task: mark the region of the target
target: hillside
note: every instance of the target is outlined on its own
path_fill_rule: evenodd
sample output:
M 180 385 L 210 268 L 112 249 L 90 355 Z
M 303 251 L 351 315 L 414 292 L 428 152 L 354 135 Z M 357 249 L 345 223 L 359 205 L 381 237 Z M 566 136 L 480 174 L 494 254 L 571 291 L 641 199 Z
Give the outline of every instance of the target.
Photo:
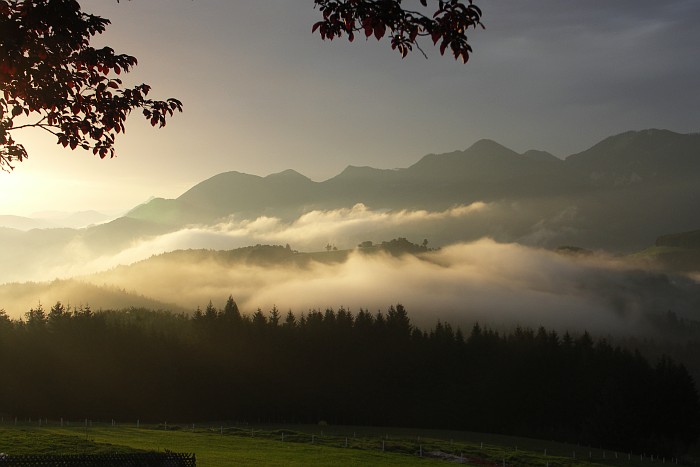
M 700 134 L 680 134 L 665 130 L 653 130 L 631 131 L 607 138 L 589 149 L 566 158 L 566 164 L 588 175 L 596 184 L 621 186 L 648 181 L 674 181 L 690 177 L 700 171 Z
M 657 238 L 654 245 L 630 256 L 635 259 L 650 263 L 654 266 L 670 272 L 683 273 L 693 272 L 700 273 L 700 230 L 670 234 L 663 235 Z
M 2 307 L 9 316 L 23 317 L 30 309 L 35 309 L 41 305 L 46 313 L 57 302 L 61 302 L 72 309 L 89 307 L 94 311 L 102 309 L 109 309 L 116 310 L 130 308 L 145 308 L 155 310 L 166 310 L 176 313 L 188 311 L 177 304 L 169 303 L 148 297 L 139 292 L 129 291 L 109 285 L 100 286 L 77 280 L 56 280 L 49 282 L 31 282 L 19 284 L 14 283 L 0 285 L 0 301 Z

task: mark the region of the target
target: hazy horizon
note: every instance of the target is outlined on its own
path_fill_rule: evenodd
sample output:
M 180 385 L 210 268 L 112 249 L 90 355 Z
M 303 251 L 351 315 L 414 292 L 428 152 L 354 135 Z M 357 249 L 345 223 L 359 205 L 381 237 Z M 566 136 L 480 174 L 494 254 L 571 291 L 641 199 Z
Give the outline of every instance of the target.
M 230 294 L 246 314 L 277 307 L 297 313 L 343 306 L 356 312 L 361 308 L 376 312 L 399 302 L 408 308 L 414 321 L 428 327 L 440 318 L 462 325 L 476 321 L 501 325 L 543 325 L 559 329 L 586 329 L 598 332 L 651 333 L 646 318 L 668 309 L 695 320 L 694 308 L 700 301 L 698 277 L 668 277 L 641 262 L 605 254 L 567 255 L 539 246 L 535 240 L 567 226 L 566 222 L 557 228 L 555 221 L 535 225 L 518 241 L 497 241 L 478 231 L 479 226 L 499 223 L 512 215 L 511 206 L 479 202 L 442 211 L 408 210 L 393 211 L 373 210 L 359 204 L 351 208 L 308 212 L 291 221 L 263 216 L 252 219 L 231 218 L 214 225 L 191 225 L 161 234 L 144 236 L 105 251 L 89 247 L 89 237 L 77 236 L 40 248 L 34 243 L 5 252 L 6 267 L 0 275 L 0 304 L 11 317 L 18 318 L 40 303 L 48 310 L 57 300 L 74 306 L 89 305 L 94 309 L 117 309 L 144 306 L 191 312 L 197 307 L 204 308 L 210 300 L 219 308 Z M 402 236 L 417 244 L 427 238 L 429 246 L 441 249 L 421 255 L 396 257 L 382 253 L 368 255 L 357 250 L 335 260 L 331 252 L 327 258 L 311 256 L 305 262 L 225 260 L 225 252 L 252 245 L 286 245 L 303 252 L 321 252 L 329 244 L 341 250 L 352 249 L 367 239 L 376 243 Z M 165 253 L 192 250 L 183 260 Z M 474 240 L 467 241 L 457 233 L 471 230 Z M 435 239 L 439 231 L 453 232 L 451 236 Z

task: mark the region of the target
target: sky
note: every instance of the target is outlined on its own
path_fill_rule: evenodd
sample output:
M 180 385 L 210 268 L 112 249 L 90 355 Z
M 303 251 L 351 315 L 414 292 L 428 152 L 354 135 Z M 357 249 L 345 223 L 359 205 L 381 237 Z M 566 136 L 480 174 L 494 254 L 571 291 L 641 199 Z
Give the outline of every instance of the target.
M 586 149 L 605 137 L 629 130 L 664 128 L 683 133 L 700 131 L 700 61 L 695 59 L 700 38 L 700 3 L 695 0 L 634 0 L 570 2 L 555 0 L 475 2 L 483 9 L 486 28 L 469 33 L 474 55 L 466 65 L 440 55 L 428 40 L 421 43 L 429 59 L 416 52 L 402 60 L 386 41 L 323 41 L 310 30 L 319 15 L 311 0 L 133 0 L 129 2 L 81 0 L 84 11 L 111 19 L 112 25 L 93 42 L 137 57 L 140 65 L 123 78 L 129 84 L 149 83 L 155 98 L 177 97 L 184 103 L 184 113 L 176 115 L 163 130 L 152 129 L 136 112 L 127 121 L 127 134 L 117 137 L 117 158 L 103 161 L 88 152 L 63 150 L 48 134 L 26 129 L 14 137 L 25 145 L 31 157 L 9 173 L 0 173 L 0 214 L 32 215 L 38 212 L 96 210 L 116 216 L 154 196 L 173 199 L 197 183 L 216 174 L 233 170 L 262 176 L 292 168 L 317 181 L 331 178 L 349 165 L 383 168 L 408 167 L 426 154 L 463 150 L 484 137 L 521 152 L 532 149 L 546 150 L 561 158 Z

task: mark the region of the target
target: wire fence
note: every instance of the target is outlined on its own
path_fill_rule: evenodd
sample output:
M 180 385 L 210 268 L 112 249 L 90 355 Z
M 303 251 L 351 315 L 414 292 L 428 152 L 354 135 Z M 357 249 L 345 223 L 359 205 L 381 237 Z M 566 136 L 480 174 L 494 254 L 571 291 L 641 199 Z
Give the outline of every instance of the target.
M 252 426 L 244 422 L 237 423 L 231 422 L 200 424 L 174 424 L 165 422 L 158 424 L 146 424 L 139 421 L 124 423 L 115 421 L 72 420 L 24 419 L 1 417 L 0 425 L 23 427 L 61 427 L 84 430 L 87 434 L 91 428 L 121 427 L 231 437 L 259 438 L 288 443 L 303 443 L 334 448 L 341 448 L 377 451 L 444 460 L 452 463 L 491 466 L 531 466 L 558 467 L 596 464 L 601 465 L 639 466 L 652 464 L 695 465 L 694 460 L 659 456 L 653 454 L 625 452 L 539 440 L 516 439 L 524 444 L 520 446 L 511 444 L 515 438 L 505 436 L 460 432 L 445 432 L 435 431 L 432 436 L 411 435 L 411 429 L 389 428 L 380 434 L 380 428 L 354 427 L 333 427 L 309 425 L 277 426 Z M 0 457 L 0 467 L 8 465 L 26 466 L 117 465 L 149 465 L 183 467 L 194 466 L 194 454 L 177 454 L 169 452 L 161 455 L 181 456 L 183 462 L 191 455 L 191 463 L 165 463 L 145 464 L 82 464 L 58 463 L 14 464 L 2 463 L 11 456 Z M 448 440 L 437 436 L 449 434 L 456 437 Z M 478 441 L 480 435 L 484 441 Z

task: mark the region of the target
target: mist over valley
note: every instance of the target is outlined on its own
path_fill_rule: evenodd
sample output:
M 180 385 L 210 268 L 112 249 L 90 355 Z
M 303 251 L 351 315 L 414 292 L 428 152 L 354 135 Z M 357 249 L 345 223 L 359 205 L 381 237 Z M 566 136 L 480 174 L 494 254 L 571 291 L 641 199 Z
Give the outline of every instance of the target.
M 651 331 L 645 316 L 671 311 L 691 320 L 698 317 L 697 244 L 682 247 L 654 246 L 657 236 L 696 229 L 700 158 L 700 135 L 683 135 L 659 129 L 614 135 L 585 151 L 562 160 L 540 150 L 518 154 L 490 140 L 481 140 L 465 151 L 426 156 L 406 169 L 384 170 L 353 166 L 327 181 L 315 182 L 291 170 L 263 177 L 228 171 L 204 181 L 174 199 L 152 199 L 113 221 L 81 229 L 59 228 L 22 231 L 7 226 L 0 229 L 1 280 L 0 302 L 10 317 L 18 318 L 40 302 L 48 306 L 57 301 L 96 308 L 155 307 L 189 311 L 232 295 L 246 314 L 276 306 L 297 312 L 341 306 L 378 311 L 400 301 L 412 311 L 415 321 L 429 325 L 440 318 L 466 325 L 475 321 L 628 333 Z M 433 250 L 397 256 L 381 250 L 371 255 L 357 245 L 369 242 L 377 245 L 400 237 Z M 235 253 L 259 244 L 257 259 Z M 281 256 L 264 257 L 272 250 L 281 252 Z

